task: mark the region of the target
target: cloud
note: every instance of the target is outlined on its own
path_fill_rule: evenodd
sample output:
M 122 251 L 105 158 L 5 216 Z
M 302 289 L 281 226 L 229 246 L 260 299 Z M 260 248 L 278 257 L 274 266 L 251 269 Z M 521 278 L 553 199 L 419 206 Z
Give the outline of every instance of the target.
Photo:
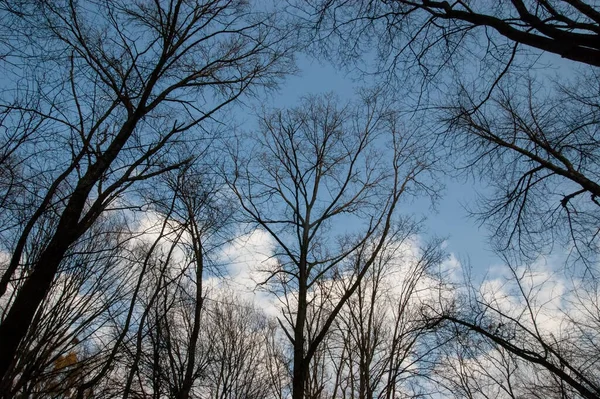
M 261 229 L 256 229 L 242 234 L 222 249 L 218 257 L 220 263 L 226 265 L 227 274 L 226 279 L 211 277 L 206 279 L 206 284 L 215 291 L 222 287 L 232 291 L 242 298 L 252 301 L 271 316 L 282 316 L 282 298 L 278 298 L 273 294 L 262 289 L 258 284 L 264 281 L 267 275 L 264 271 L 274 268 L 277 261 L 274 256 L 275 242 L 269 233 Z M 389 243 L 382 256 L 388 258 L 381 284 L 388 295 L 402 295 L 419 267 L 419 262 L 423 255 L 424 244 L 420 236 L 414 235 L 403 240 Z M 455 257 L 450 257 L 440 265 L 429 265 L 426 273 L 418 279 L 414 294 L 415 300 L 432 302 L 440 299 L 440 290 L 431 287 L 440 287 L 440 282 L 436 274 L 442 269 L 446 274 L 455 272 L 461 267 Z M 335 280 L 324 278 L 309 295 L 315 296 L 324 295 L 331 301 L 338 297 L 354 278 L 352 271 L 346 270 Z M 290 306 L 294 306 L 295 291 L 287 286 L 287 300 Z M 445 293 L 444 300 L 450 299 L 451 294 Z
M 263 310 L 268 315 L 273 316 L 280 315 L 277 300 L 273 295 L 258 289 L 257 285 L 266 275 L 260 270 L 265 270 L 275 265 L 276 261 L 273 255 L 275 244 L 274 240 L 269 233 L 261 229 L 255 229 L 247 233 L 240 235 L 223 248 L 217 256 L 221 264 L 225 265 L 227 273 L 226 278 L 212 277 L 205 279 L 206 283 L 212 290 L 217 290 L 221 287 L 229 289 L 236 293 L 239 297 L 253 302 L 258 308 Z
M 474 317 L 475 322 L 488 331 L 531 353 L 536 353 L 545 361 L 562 365 L 568 363 L 569 367 L 585 375 L 595 375 L 595 365 L 598 358 L 597 340 L 599 336 L 600 317 L 597 311 L 600 300 L 597 280 L 589 276 L 586 280 L 575 277 L 574 269 L 567 269 L 565 256 L 540 257 L 530 264 L 514 266 L 495 266 L 480 284 L 473 283 L 477 293 L 475 298 L 480 306 Z M 552 393 L 557 386 L 557 378 L 542 366 L 524 360 L 476 334 L 472 334 L 469 339 L 456 346 L 447 346 L 443 348 L 447 357 L 438 366 L 439 372 L 453 377 L 457 383 L 487 390 L 486 396 L 503 397 L 509 379 L 516 396 L 530 396 L 532 388 L 537 394 L 544 395 Z M 458 317 L 469 318 L 470 309 L 462 309 Z M 548 348 L 555 350 L 563 359 L 556 358 Z

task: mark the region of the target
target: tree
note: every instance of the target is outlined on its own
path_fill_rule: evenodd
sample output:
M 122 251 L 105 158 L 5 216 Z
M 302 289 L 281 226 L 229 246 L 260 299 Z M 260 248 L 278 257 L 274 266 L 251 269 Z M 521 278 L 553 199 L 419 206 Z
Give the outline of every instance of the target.
M 261 115 L 259 135 L 241 144 L 249 152 L 232 150 L 235 170 L 226 174 L 230 186 L 236 195 L 252 226 L 265 230 L 276 242 L 273 262 L 263 268 L 266 277 L 260 284 L 279 297 L 283 307 L 283 318 L 278 320 L 293 348 L 293 377 L 292 398 L 299 399 L 304 397 L 311 361 L 339 313 L 358 288 L 388 239 L 398 234 L 398 225 L 393 221 L 401 199 L 429 187 L 424 181 L 431 167 L 425 147 L 416 145 L 414 137 L 402 131 L 398 123 L 398 116 L 386 102 L 383 92 L 366 93 L 361 102 L 339 107 L 333 96 L 306 98 L 298 108 L 279 110 Z M 325 289 L 331 283 L 343 288 L 339 295 L 332 295 L 336 288 Z M 320 326 L 310 325 L 309 314 L 315 320 L 322 320 Z M 358 226 L 336 231 L 337 226 L 354 226 Z
M 456 149 L 463 155 L 463 163 L 490 180 L 494 191 L 482 201 L 478 214 L 481 219 L 491 223 L 497 249 L 504 254 L 506 267 L 511 271 L 510 282 L 519 297 L 510 313 L 496 302 L 489 303 L 489 293 L 482 293 L 466 311 L 449 316 L 449 320 L 465 329 L 485 337 L 482 346 L 494 354 L 479 352 L 478 356 L 489 357 L 479 368 L 490 370 L 489 362 L 524 370 L 538 378 L 523 381 L 508 373 L 510 369 L 504 369 L 504 387 L 512 386 L 513 392 L 533 391 L 556 395 L 561 392 L 582 397 L 598 396 L 597 370 L 590 364 L 599 354 L 587 344 L 597 339 L 589 327 L 596 324 L 594 312 L 581 310 L 594 308 L 597 281 L 598 229 L 599 205 L 597 199 L 598 171 L 598 90 L 580 80 L 555 86 L 556 90 L 548 95 L 532 80 L 527 78 L 499 83 L 496 92 L 483 104 L 477 103 L 471 94 L 464 92 L 456 105 L 447 109 L 448 132 Z M 547 283 L 531 288 L 536 271 L 525 265 L 540 263 L 541 255 L 553 250 L 556 243 L 562 248 L 567 247 L 572 257 L 561 261 L 572 267 L 556 266 Z M 547 303 L 542 287 L 553 293 L 552 283 L 569 285 L 570 289 L 551 299 L 571 304 L 575 307 L 559 306 L 559 313 L 578 314 L 576 318 L 567 317 L 559 331 L 548 328 L 548 321 L 541 322 L 538 313 L 552 312 L 553 302 Z M 598 82 L 597 71 L 591 70 L 586 75 L 591 82 Z M 575 290 L 588 299 L 581 302 Z M 577 347 L 587 347 L 586 352 L 578 352 Z M 511 252 L 519 255 L 515 260 L 510 257 Z
M 527 285 L 527 275 L 516 265 L 532 263 L 557 247 L 572 249 L 574 268 L 561 267 L 560 273 L 547 277 L 552 282 L 571 281 L 586 298 L 593 298 L 596 292 L 598 241 L 598 183 L 600 169 L 598 159 L 598 78 L 600 31 L 600 11 L 597 4 L 584 1 L 550 1 L 450 2 L 397 0 L 349 2 L 314 1 L 312 25 L 325 43 L 334 44 L 342 56 L 360 59 L 368 44 L 376 48 L 379 70 L 390 84 L 398 83 L 391 78 L 422 72 L 423 92 L 410 104 L 436 122 L 433 126 L 461 170 L 485 179 L 494 189 L 475 212 L 491 225 L 496 249 L 507 258 L 506 265 L 512 273 L 509 279 L 520 299 L 511 313 L 489 298 L 490 292 L 483 292 L 461 312 L 448 311 L 445 316 L 455 334 L 463 330 L 476 336 L 466 345 L 496 348 L 496 353 L 529 370 L 534 370 L 557 384 L 545 391 L 540 379 L 531 383 L 541 392 L 573 394 L 588 398 L 597 396 L 596 370 L 588 364 L 598 354 L 591 348 L 584 354 L 574 349 L 595 341 L 595 333 L 587 329 L 596 322 L 593 312 L 582 311 L 587 317 L 569 319 L 564 330 L 550 332 L 539 320 L 539 312 L 548 310 L 530 305 L 545 296 Z M 559 84 L 536 70 L 542 51 L 564 57 L 569 69 Z M 564 291 L 558 298 L 571 302 L 572 296 Z M 594 305 L 584 300 L 583 309 L 595 309 Z M 473 353 L 469 348 L 462 346 L 458 353 Z M 487 362 L 470 362 L 484 368 Z M 561 308 L 567 315 L 573 310 Z
M 599 57 L 600 53 L 599 37 L 600 13 L 595 7 L 584 1 L 567 1 L 557 4 L 542 0 L 528 1 L 516 0 L 504 1 L 500 4 L 490 5 L 481 3 L 477 9 L 464 2 L 458 2 L 452 5 L 444 1 L 424 1 L 398 1 L 391 4 L 398 6 L 400 15 L 405 15 L 416 10 L 423 11 L 430 15 L 432 24 L 441 20 L 447 20 L 459 30 L 466 30 L 481 26 L 494 31 L 513 42 L 522 44 L 558 54 L 562 57 L 600 67 Z
M 210 348 L 207 353 L 209 361 L 201 383 L 210 398 L 240 398 L 265 399 L 274 397 L 268 357 L 281 356 L 282 347 L 271 347 L 275 352 L 267 350 L 277 331 L 277 325 L 275 321 L 269 318 L 251 302 L 238 299 L 229 291 L 225 290 L 208 301 L 208 319 L 203 336 L 206 345 Z
M 445 323 L 445 328 L 439 330 L 445 341 L 451 341 L 443 351 L 449 354 L 444 362 L 448 368 L 440 367 L 441 373 L 447 375 L 453 384 L 474 397 L 498 396 L 503 397 L 571 397 L 594 398 L 600 394 L 600 370 L 597 365 L 598 353 L 598 303 L 597 278 L 586 281 L 568 280 L 568 273 L 557 273 L 539 264 L 524 266 L 510 266 L 510 274 L 485 281 L 479 288 L 471 287 L 457 307 L 439 312 L 432 311 Z
M 600 34 L 600 12 L 597 6 L 586 1 L 576 0 L 553 2 L 542 0 L 502 0 L 498 2 L 483 2 L 473 3 L 464 1 L 398 0 L 389 1 L 367 0 L 352 3 L 334 0 L 308 0 L 309 7 L 298 6 L 299 11 L 312 23 L 311 29 L 316 27 L 316 38 L 328 42 L 336 38 L 341 40 L 338 50 L 347 55 L 361 55 L 363 51 L 368 52 L 368 45 L 374 41 L 382 61 L 389 62 L 388 66 L 397 66 L 402 59 L 416 59 L 421 67 L 453 63 L 452 59 L 462 48 L 482 45 L 484 50 L 477 55 L 485 57 L 492 55 L 497 63 L 514 56 L 512 48 L 521 45 L 556 54 L 564 58 L 592 66 L 600 66 L 600 46 L 598 41 Z M 440 70 L 436 68 L 429 71 L 425 68 L 426 73 Z
M 324 350 L 332 369 L 327 394 L 333 398 L 362 398 L 367 399 L 417 395 L 423 382 L 431 377 L 432 364 L 437 361 L 437 349 L 431 345 L 433 334 L 439 323 L 437 318 L 429 319 L 422 310 L 437 303 L 439 294 L 446 289 L 436 274 L 442 258 L 442 253 L 437 242 L 420 247 L 415 241 L 418 225 L 406 220 L 402 236 L 388 242 L 371 269 L 362 282 L 354 296 L 349 299 L 335 321 Z
M 123 228 L 123 220 L 112 215 L 97 222 L 72 248 L 67 254 L 49 291 L 19 348 L 19 355 L 15 358 L 7 379 L 2 386 L 2 395 L 9 397 L 73 393 L 85 379 L 86 373 L 103 360 L 103 353 L 85 350 L 107 323 L 111 313 L 116 313 L 120 302 L 126 294 L 125 283 L 130 274 L 123 267 L 122 259 L 127 255 L 126 234 L 117 233 Z M 18 291 L 19 280 L 8 287 L 10 292 Z
M 500 249 L 513 248 L 532 259 L 541 251 L 547 250 L 557 237 L 567 238 L 583 258 L 593 256 L 597 248 L 598 188 L 598 94 L 597 85 L 588 82 L 598 82 L 598 44 L 600 40 L 600 9 L 583 1 L 548 2 L 516 0 L 470 4 L 465 2 L 407 1 L 402 0 L 385 2 L 375 0 L 351 3 L 332 1 L 312 3 L 313 21 L 327 46 L 337 42 L 337 52 L 360 60 L 369 43 L 375 42 L 380 62 L 378 71 L 387 72 L 384 78 L 396 75 L 400 77 L 415 76 L 415 67 L 422 71 L 429 94 L 422 93 L 412 107 L 423 110 L 423 115 L 436 114 L 434 129 L 440 131 L 452 158 L 458 161 L 458 167 L 470 173 L 478 172 L 497 189 L 484 200 L 483 210 L 475 211 L 495 228 Z M 577 78 L 553 84 L 548 78 L 533 72 L 536 65 L 526 54 L 531 48 L 557 54 L 575 62 L 571 64 Z M 474 67 L 480 71 L 474 79 L 469 78 Z M 531 50 L 533 57 L 538 58 L 539 52 Z
M 477 106 L 474 99 L 465 93 L 455 106 L 448 110 L 449 135 L 456 151 L 464 156 L 462 163 L 476 169 L 491 182 L 494 192 L 483 201 L 478 217 L 492 223 L 500 249 L 514 248 L 527 258 L 532 259 L 545 250 L 556 240 L 572 245 L 578 258 L 584 260 L 591 271 L 598 244 L 597 237 L 600 212 L 598 198 L 600 191 L 599 179 L 598 129 L 600 92 L 579 81 L 571 85 L 560 85 L 553 94 L 545 95 L 539 84 L 524 79 L 499 85 L 498 91 L 483 106 Z M 593 71 L 587 77 L 593 81 L 598 81 L 597 72 Z M 491 166 L 506 165 L 502 169 Z
M 287 33 L 277 28 L 274 13 L 255 11 L 244 1 L 221 1 L 193 2 L 173 0 L 157 2 L 25 2 L 21 13 L 9 8 L 1 10 L 3 19 L 10 18 L 13 35 L 5 43 L 19 43 L 17 52 L 11 51 L 2 64 L 8 76 L 14 76 L 15 84 L 6 91 L 1 106 L 4 114 L 14 115 L 13 120 L 38 120 L 28 129 L 21 129 L 19 123 L 9 123 L 4 127 L 10 136 L 27 142 L 13 157 L 22 165 L 23 177 L 18 180 L 27 185 L 28 201 L 22 223 L 2 232 L 11 257 L 0 282 L 0 294 L 5 295 L 8 285 L 19 266 L 26 264 L 29 272 L 11 301 L 0 324 L 0 374 L 5 377 L 32 322 L 70 247 L 106 212 L 119 201 L 130 205 L 134 198 L 127 195 L 135 184 L 179 167 L 188 161 L 177 156 L 179 146 L 186 140 L 199 140 L 203 133 L 202 127 L 223 108 L 254 87 L 271 85 L 288 70 L 290 45 Z M 43 240 L 37 241 L 34 256 L 25 258 L 25 249 L 32 245 L 37 231 L 43 233 Z
M 204 374 L 208 362 L 215 362 L 201 350 L 202 336 L 208 334 L 204 313 L 206 294 L 204 280 L 212 273 L 217 275 L 212 258 L 215 251 L 230 239 L 229 229 L 233 212 L 231 201 L 219 190 L 222 185 L 208 169 L 197 161 L 177 171 L 163 175 L 163 186 L 155 187 L 149 195 L 156 197 L 153 201 L 155 210 L 168 226 L 169 233 L 166 237 L 159 236 L 162 245 L 169 249 L 167 256 L 158 261 L 159 268 L 157 281 L 149 286 L 151 294 L 144 303 L 137 333 L 132 365 L 128 365 L 129 370 L 123 397 L 129 397 L 134 378 L 139 371 L 140 363 L 146 360 L 146 368 L 152 370 L 145 375 L 155 395 L 161 395 L 160 385 L 168 387 L 167 393 L 175 398 L 188 399 L 197 380 Z M 168 361 L 164 364 L 156 364 L 147 360 L 157 356 Z M 150 336 L 151 344 L 144 339 L 145 334 Z

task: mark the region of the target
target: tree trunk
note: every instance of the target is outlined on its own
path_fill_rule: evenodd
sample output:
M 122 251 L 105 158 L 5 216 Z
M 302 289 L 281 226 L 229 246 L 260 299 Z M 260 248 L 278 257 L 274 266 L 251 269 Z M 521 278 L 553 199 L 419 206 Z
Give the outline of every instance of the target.
M 90 192 L 117 156 L 133 131 L 142 114 L 138 112 L 133 118 L 124 123 L 119 133 L 101 158 L 89 168 L 85 175 L 80 178 L 61 216 L 60 220 L 51 240 L 34 266 L 31 274 L 19 290 L 7 315 L 0 325 L 0 381 L 4 384 L 8 383 L 5 378 L 15 357 L 21 340 L 25 337 L 37 310 L 49 290 L 63 258 L 68 249 L 89 226 L 81 226 L 80 219 Z M 91 223 L 99 215 L 92 215 Z M 0 389 L 5 388 L 0 384 Z
M 297 316 L 294 331 L 294 353 L 293 370 L 292 399 L 304 399 L 304 393 L 307 375 L 308 363 L 305 358 L 304 337 L 304 329 L 306 321 L 307 303 L 306 304 L 307 290 L 306 261 L 305 256 L 301 256 L 299 271 L 299 282 L 298 303 Z
M 44 299 L 51 285 L 60 264 L 70 244 L 77 238 L 77 234 L 72 225 L 68 220 L 60 224 L 54 237 L 46 249 L 41 255 L 31 274 L 20 289 L 6 317 L 0 325 L 0 374 L 3 384 L 0 390 L 7 390 L 5 378 L 16 355 L 20 342 L 25 336 L 39 306 Z

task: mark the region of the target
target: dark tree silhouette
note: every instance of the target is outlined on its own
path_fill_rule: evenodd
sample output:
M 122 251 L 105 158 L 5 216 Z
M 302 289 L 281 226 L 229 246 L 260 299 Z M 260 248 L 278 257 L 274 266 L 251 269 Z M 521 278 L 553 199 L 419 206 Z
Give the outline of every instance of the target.
M 9 304 L 0 324 L 0 375 L 6 376 L 23 340 L 69 249 L 116 200 L 122 199 L 134 184 L 179 167 L 188 161 L 178 155 L 178 147 L 185 139 L 200 139 L 201 127 L 226 106 L 254 87 L 271 85 L 289 69 L 287 52 L 293 42 L 276 26 L 274 13 L 253 10 L 245 1 L 219 1 L 193 2 L 173 0 L 130 2 L 126 1 L 100 2 L 45 1 L 25 2 L 23 10 L 2 9 L 2 18 L 11 18 L 12 34 L 5 42 L 14 45 L 3 66 L 7 74 L 15 77 L 15 85 L 5 92 L 1 107 L 4 114 L 14 115 L 13 121 L 28 120 L 30 128 L 21 130 L 21 122 L 4 125 L 6 135 L 28 143 L 9 159 L 20 164 L 25 175 L 18 180 L 28 186 L 29 203 L 20 223 L 5 234 L 11 258 L 0 281 L 0 294 L 6 294 L 8 285 L 20 265 L 26 264 L 29 271 Z M 45 238 L 37 242 L 34 257 L 24 257 L 29 246 L 40 231 Z
M 268 232 L 276 242 L 275 263 L 272 268 L 264 268 L 265 278 L 261 284 L 279 297 L 284 307 L 281 325 L 293 348 L 293 399 L 304 398 L 312 360 L 338 314 L 355 292 L 389 238 L 398 234 L 394 216 L 402 198 L 429 187 L 423 183 L 431 167 L 425 146 L 418 146 L 412 134 L 401 131 L 396 114 L 379 91 L 365 97 L 361 102 L 340 107 L 331 96 L 306 99 L 299 107 L 288 110 L 280 110 L 261 116 L 260 137 L 243 142 L 243 148 L 251 151 L 234 151 L 235 170 L 227 174 L 229 181 L 251 223 Z M 337 295 L 321 286 L 331 280 L 342 280 L 344 289 Z M 309 312 L 325 315 L 318 326 L 309 326 Z M 347 230 L 336 233 L 332 229 L 333 223 L 348 226 Z

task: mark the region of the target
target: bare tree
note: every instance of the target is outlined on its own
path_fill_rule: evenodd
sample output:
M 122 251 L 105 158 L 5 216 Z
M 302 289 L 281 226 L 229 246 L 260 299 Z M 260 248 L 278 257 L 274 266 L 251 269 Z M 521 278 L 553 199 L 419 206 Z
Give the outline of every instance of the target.
M 598 151 L 599 90 L 579 81 L 574 84 L 558 86 L 554 93 L 545 96 L 542 86 L 527 79 L 521 79 L 500 84 L 496 94 L 482 106 L 476 106 L 474 98 L 464 91 L 457 105 L 448 109 L 447 119 L 454 149 L 465 155 L 463 165 L 467 165 L 489 179 L 494 191 L 483 199 L 481 208 L 475 211 L 480 219 L 492 222 L 495 237 L 500 249 L 514 248 L 531 259 L 557 241 L 562 244 L 570 242 L 580 259 L 592 261 L 596 252 L 600 210 L 597 198 L 600 193 Z M 586 78 L 598 82 L 598 74 L 593 70 Z M 501 169 L 495 165 L 505 165 Z
M 179 142 L 200 137 L 202 124 L 214 118 L 217 112 L 254 87 L 272 84 L 288 70 L 288 51 L 292 42 L 276 25 L 274 13 L 255 11 L 244 1 L 221 1 L 193 2 L 173 0 L 157 2 L 35 2 L 35 13 L 19 13 L 3 9 L 27 35 L 20 36 L 17 28 L 11 40 L 23 40 L 21 52 L 2 65 L 11 75 L 20 77 L 2 101 L 2 111 L 16 115 L 39 115 L 41 120 L 32 134 L 26 129 L 17 134 L 33 135 L 43 145 L 22 154 L 32 197 L 24 222 L 9 232 L 14 235 L 9 248 L 11 259 L 1 280 L 0 293 L 4 295 L 15 271 L 26 262 L 30 271 L 14 296 L 0 324 L 0 374 L 5 376 L 68 250 L 117 199 L 123 200 L 132 185 L 178 167 L 188 161 L 177 156 Z M 25 249 L 31 245 L 37 230 L 46 236 L 37 246 L 35 257 L 25 259 Z M 15 101 L 21 94 L 39 99 L 39 104 Z M 7 125 L 8 129 L 18 132 L 18 125 Z
M 440 322 L 437 318 L 429 319 L 422 310 L 439 300 L 437 293 L 444 287 L 435 274 L 442 259 L 442 253 L 435 242 L 420 249 L 413 240 L 417 225 L 407 220 L 401 236 L 394 237 L 389 241 L 353 297 L 349 299 L 333 326 L 326 350 L 334 371 L 333 383 L 329 386 L 329 395 L 333 398 L 394 398 L 400 395 L 417 395 L 420 383 L 428 377 L 437 354 L 428 337 Z
M 280 374 L 281 370 L 270 370 L 271 361 L 278 356 L 282 348 L 270 345 L 277 332 L 276 324 L 249 302 L 238 299 L 230 292 L 213 292 L 214 296 L 205 295 L 201 318 L 197 321 L 200 331 L 194 350 L 195 361 L 193 365 L 192 383 L 187 393 L 191 397 L 230 398 L 244 397 L 261 399 L 273 397 L 272 371 Z M 194 331 L 191 323 L 184 318 L 190 315 L 183 310 L 172 290 L 163 289 L 163 296 L 153 303 L 154 307 L 149 313 L 143 335 L 143 350 L 136 352 L 139 359 L 135 371 L 129 375 L 135 375 L 135 382 L 127 394 L 131 397 L 151 396 L 156 397 L 180 397 L 185 384 L 191 349 L 189 334 Z
M 232 201 L 219 190 L 224 187 L 207 168 L 197 162 L 189 165 L 174 174 L 166 175 L 165 183 L 167 187 L 154 190 L 161 196 L 169 193 L 163 201 L 156 201 L 156 209 L 162 214 L 172 230 L 182 232 L 182 236 L 174 243 L 180 254 L 179 258 L 163 263 L 161 277 L 153 289 L 154 293 L 146 305 L 141 321 L 142 326 L 138 330 L 134 361 L 127 379 L 125 397 L 139 366 L 142 356 L 147 357 L 158 352 L 170 361 L 169 367 L 164 366 L 164 378 L 170 386 L 169 394 L 178 398 L 189 398 L 195 383 L 205 371 L 207 355 L 200 350 L 201 334 L 206 334 L 204 307 L 206 294 L 203 281 L 211 274 L 218 274 L 213 261 L 214 252 L 227 242 L 231 235 L 227 234 L 233 212 Z M 152 335 L 155 342 L 150 351 L 143 341 L 144 334 Z M 198 360 L 199 355 L 205 357 L 203 361 Z
M 439 82 L 443 84 L 424 86 L 430 97 L 420 96 L 413 103 L 434 120 L 453 158 L 464 171 L 485 179 L 494 189 L 475 213 L 491 224 L 497 250 L 506 255 L 510 275 L 508 281 L 520 299 L 510 313 L 497 302 L 490 302 L 489 292 L 480 293 L 461 311 L 449 311 L 446 317 L 454 334 L 466 333 L 469 337 L 457 352 L 466 360 L 455 365 L 471 364 L 455 375 L 455 381 L 468 380 L 473 384 L 460 383 L 466 396 L 495 396 L 485 385 L 490 382 L 507 395 L 542 395 L 594 397 L 598 395 L 596 367 L 590 366 L 597 357 L 594 347 L 596 336 L 588 327 L 596 324 L 594 313 L 586 311 L 588 318 L 570 318 L 559 332 L 549 331 L 541 316 L 548 306 L 541 306 L 547 293 L 530 288 L 530 275 L 514 265 L 538 260 L 540 253 L 552 251 L 555 246 L 574 250 L 576 267 L 548 277 L 548 284 L 570 281 L 588 301 L 574 300 L 570 291 L 557 293 L 555 300 L 578 303 L 585 309 L 595 309 L 598 244 L 598 95 L 598 46 L 600 35 L 600 10 L 595 2 L 518 0 L 487 2 L 399 1 L 313 2 L 319 38 L 337 47 L 343 56 L 360 57 L 374 47 L 379 60 L 379 72 L 386 72 L 385 78 L 414 74 L 416 68 L 424 73 L 425 82 Z M 541 56 L 540 50 L 567 58 L 568 69 L 559 84 L 532 68 L 540 65 L 526 55 Z M 516 364 L 539 378 L 519 383 L 521 389 L 529 384 L 529 389 L 511 393 L 510 387 L 518 383 L 512 370 Z M 475 83 L 468 77 L 476 68 L 478 72 Z M 568 315 L 579 312 L 563 307 L 561 311 Z M 488 358 L 472 361 L 474 352 Z M 520 260 L 509 259 L 515 253 L 521 256 Z M 577 350 L 580 346 L 588 348 L 585 354 Z M 553 381 L 545 386 L 543 379 Z
M 129 234 L 119 234 L 124 220 L 114 217 L 100 221 L 83 236 L 78 241 L 67 254 L 49 291 L 19 348 L 19 356 L 15 358 L 8 379 L 11 383 L 2 386 L 2 392 L 6 397 L 39 395 L 72 392 L 85 378 L 85 373 L 101 361 L 102 353 L 85 353 L 84 349 L 98 332 L 108 321 L 111 308 L 114 314 L 127 291 L 124 286 L 129 274 L 121 261 L 127 252 L 126 242 Z M 17 281 L 9 286 L 10 293 L 18 290 L 19 285 Z
M 208 321 L 202 338 L 210 345 L 209 354 L 210 362 L 204 375 L 203 384 L 210 398 L 221 399 L 242 397 L 246 398 L 261 399 L 271 398 L 273 393 L 271 383 L 271 376 L 268 369 L 270 363 L 266 356 L 277 356 L 277 354 L 266 350 L 269 340 L 272 340 L 277 332 L 277 325 L 275 321 L 266 317 L 256 305 L 248 301 L 236 299 L 232 292 L 225 291 L 208 301 Z M 282 349 L 276 347 L 277 352 Z
M 541 251 L 548 250 L 558 237 L 562 246 L 567 239 L 583 257 L 593 258 L 597 248 L 598 190 L 597 134 L 598 130 L 598 46 L 600 35 L 600 10 L 597 4 L 584 1 L 549 2 L 516 0 L 471 4 L 467 2 L 405 1 L 375 1 L 352 2 L 312 2 L 315 21 L 325 43 L 336 43 L 339 51 L 352 54 L 357 60 L 375 44 L 380 58 L 379 69 L 390 84 L 391 75 L 415 79 L 415 67 L 424 72 L 425 82 L 433 83 L 411 105 L 436 122 L 431 128 L 441 130 L 451 156 L 466 173 L 479 172 L 496 190 L 485 198 L 483 208 L 474 212 L 493 225 L 500 250 L 512 247 L 532 259 Z M 559 84 L 537 72 L 539 65 L 525 57 L 528 47 L 554 53 L 574 62 Z M 479 69 L 477 77 L 471 78 L 473 68 Z M 532 55 L 539 58 L 539 51 Z
M 114 394 L 127 396 L 129 380 L 123 381 L 123 377 L 111 375 L 120 372 L 125 365 L 130 366 L 132 373 L 136 371 L 137 354 L 131 355 L 132 350 L 128 351 L 130 342 L 134 337 L 139 338 L 144 331 L 144 321 L 147 315 L 149 307 L 156 298 L 166 278 L 168 269 L 172 264 L 171 260 L 183 233 L 182 229 L 172 229 L 169 223 L 169 218 L 165 217 L 157 222 L 158 231 L 153 231 L 152 227 L 140 234 L 142 241 L 133 243 L 130 256 L 126 257 L 120 267 L 132 270 L 124 276 L 126 289 L 122 299 L 111 303 L 108 314 L 110 323 L 106 326 L 111 330 L 107 337 L 91 337 L 101 342 L 101 359 L 97 363 L 95 368 L 88 370 L 84 380 L 77 387 L 77 397 L 82 398 L 88 395 L 93 395 L 97 388 L 109 386 L 108 380 L 115 382 L 124 388 L 115 392 L 114 386 L 104 390 Z M 156 237 L 148 242 L 147 236 L 153 233 Z M 131 364 L 124 360 L 131 356 L 133 360 Z M 173 212 L 173 204 L 169 209 L 169 214 Z
M 276 243 L 272 267 L 263 267 L 266 276 L 261 284 L 279 297 L 283 305 L 283 318 L 280 323 L 293 347 L 293 399 L 304 398 L 311 361 L 340 311 L 355 292 L 389 237 L 397 232 L 394 218 L 400 199 L 418 190 L 429 190 L 424 182 L 431 163 L 424 148 L 416 146 L 413 137 L 401 131 L 397 116 L 386 103 L 384 94 L 376 91 L 359 103 L 338 107 L 333 97 L 308 98 L 297 108 L 262 115 L 259 136 L 242 144 L 251 152 L 234 153 L 235 169 L 230 175 L 229 183 L 253 225 L 268 232 Z M 330 279 L 344 280 L 346 288 L 337 296 L 320 287 Z M 325 314 L 319 327 L 309 326 L 308 314 Z
M 488 59 L 503 67 L 503 61 L 513 60 L 518 47 L 532 48 L 556 54 L 564 58 L 592 66 L 600 66 L 599 56 L 600 12 L 598 5 L 588 1 L 575 1 L 551 2 L 543 0 L 511 0 L 471 2 L 465 1 L 396 0 L 392 1 L 368 0 L 354 2 L 311 0 L 298 3 L 298 12 L 312 22 L 310 30 L 314 38 L 327 45 L 335 44 L 334 51 L 347 57 L 360 57 L 377 49 L 376 54 L 386 67 L 407 67 L 416 61 L 426 76 L 431 77 L 451 65 L 459 65 L 459 60 L 455 56 L 465 56 L 469 60 Z M 474 58 L 463 49 L 481 49 Z
M 445 373 L 450 375 L 451 384 L 475 397 L 499 396 L 504 397 L 577 397 L 590 398 L 597 397 L 600 391 L 600 371 L 597 366 L 598 353 L 597 344 L 598 307 L 597 290 L 588 285 L 591 281 L 569 280 L 567 273 L 557 273 L 547 268 L 532 266 L 510 267 L 510 275 L 486 281 L 477 289 L 472 287 L 460 305 L 437 314 L 446 325 L 441 331 L 445 339 L 454 342 L 445 348 L 447 355 Z M 593 286 L 597 285 L 594 278 Z

